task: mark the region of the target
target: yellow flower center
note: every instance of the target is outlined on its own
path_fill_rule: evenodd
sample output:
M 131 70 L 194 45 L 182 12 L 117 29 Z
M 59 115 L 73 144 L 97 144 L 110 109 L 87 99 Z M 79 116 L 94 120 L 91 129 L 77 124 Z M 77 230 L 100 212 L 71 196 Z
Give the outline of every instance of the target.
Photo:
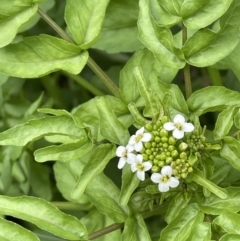
M 161 182 L 165 183 L 169 182 L 170 178 L 168 175 L 166 175 L 161 178 Z
M 182 124 L 180 123 L 175 123 L 174 125 L 178 130 L 182 130 Z
M 143 171 L 144 170 L 144 166 L 140 163 L 137 163 L 136 166 L 138 170 Z
M 141 134 L 140 134 L 135 137 L 135 141 L 138 142 L 142 139 L 143 135 Z

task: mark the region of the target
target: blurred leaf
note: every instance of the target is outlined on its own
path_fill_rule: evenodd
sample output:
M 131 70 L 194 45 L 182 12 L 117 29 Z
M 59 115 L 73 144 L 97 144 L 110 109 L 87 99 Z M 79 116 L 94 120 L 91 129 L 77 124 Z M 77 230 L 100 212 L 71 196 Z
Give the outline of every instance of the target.
M 233 212 L 237 212 L 240 211 L 239 201 L 240 197 L 240 188 L 236 187 L 230 187 L 226 188 L 228 195 L 226 199 L 222 199 L 213 194 L 203 200 L 203 202 L 201 202 L 201 210 L 207 214 L 216 215 L 220 215 L 223 211 L 228 210 Z
M 211 223 L 203 222 L 198 224 L 193 228 L 191 233 L 187 240 L 185 241 L 191 241 L 195 240 L 200 241 L 210 241 L 211 239 Z
M 215 64 L 217 62 L 227 56 L 237 45 L 239 41 L 240 36 L 239 32 L 240 30 L 239 25 L 240 9 L 240 5 L 239 1 L 234 1 L 233 3 L 226 13 L 222 17 L 220 20 L 220 29 L 216 32 L 212 30 L 208 29 L 200 29 L 191 37 L 187 41 L 184 45 L 182 49 L 188 63 L 195 66 L 199 67 L 203 67 Z M 221 51 L 218 50 L 221 49 Z
M 237 128 L 240 129 L 240 109 L 238 109 L 234 117 L 234 123 Z
M 122 206 L 126 206 L 128 203 L 131 196 L 135 190 L 138 186 L 140 182 L 140 181 L 135 173 L 132 172 L 130 167 L 129 165 L 125 165 L 122 172 L 122 184 L 119 201 Z
M 222 236 L 219 240 L 220 241 L 239 241 L 240 239 L 240 235 L 236 234 L 226 234 Z
M 38 237 L 33 233 L 19 225 L 13 222 L 8 221 L 4 219 L 0 218 L 0 227 L 1 225 L 0 233 L 0 237 L 1 241 L 40 241 Z
M 76 218 L 72 216 L 66 214 L 60 211 L 54 206 L 48 202 L 44 200 L 39 198 L 23 196 L 19 197 L 14 197 L 0 196 L 0 213 L 11 216 L 31 222 L 40 228 L 63 238 L 71 240 L 86 240 L 88 234 L 86 229 L 84 225 Z
M 64 116 L 56 117 L 51 117 L 47 116 L 39 119 L 35 119 L 31 120 L 24 124 L 18 125 L 4 132 L 0 133 L 0 145 L 8 145 L 23 146 L 27 144 L 28 142 L 36 140 L 46 135 L 59 134 L 69 136 L 74 139 L 78 139 L 82 138 L 86 134 L 84 129 L 80 129 L 74 124 L 73 120 L 69 118 Z
M 33 16 L 37 11 L 38 6 L 37 4 L 33 4 L 32 1 L 28 0 L 12 0 L 11 2 L 7 0 L 1 0 L 0 32 L 0 48 L 5 46 L 12 42 L 17 33 L 19 28 Z
M 111 144 L 104 144 L 97 146 L 97 147 L 87 163 L 84 167 L 81 173 L 78 178 L 78 180 L 75 187 L 72 193 L 72 197 L 75 199 L 79 198 L 84 192 L 89 183 L 99 174 L 103 171 L 107 164 L 115 155 L 116 149 L 115 145 Z
M 240 215 L 232 212 L 228 210 L 227 210 L 223 212 L 220 215 L 214 219 L 213 224 L 217 225 L 216 224 L 221 226 L 227 233 L 231 233 L 240 235 Z
M 196 91 L 191 95 L 187 101 L 190 111 L 199 116 L 207 112 L 220 111 L 224 110 L 227 106 L 236 105 L 240 105 L 240 96 L 238 92 L 236 91 L 231 90 L 221 86 L 209 86 L 202 89 Z
M 14 76 L 22 78 L 30 78 L 39 77 L 61 69 L 74 74 L 78 74 L 82 70 L 86 63 L 88 58 L 88 54 L 85 50 L 84 53 L 80 48 L 61 39 L 46 35 L 42 35 L 38 36 L 30 37 L 24 39 L 24 40 L 15 44 L 11 44 L 1 49 L 0 50 L 0 71 L 5 74 Z
M 199 206 L 195 203 L 191 203 L 193 204 L 188 205 L 183 209 L 181 211 L 178 216 L 174 219 L 162 230 L 159 241 L 174 241 L 172 240 L 184 241 L 188 238 L 192 231 L 194 227 L 203 221 L 204 215 L 202 211 L 200 211 Z
M 183 18 L 183 22 L 185 26 L 191 29 L 200 29 L 205 27 L 211 24 L 225 13 L 228 9 L 233 0 L 228 0 L 224 1 L 218 0 L 185 0 L 181 6 L 181 15 Z
M 139 38 L 148 49 L 151 50 L 159 62 L 169 67 L 172 67 L 178 69 L 183 68 L 185 64 L 184 58 L 182 52 L 174 46 L 173 41 L 173 37 L 170 30 L 168 28 L 159 26 L 153 21 L 149 8 L 149 0 L 140 0 L 139 4 L 140 8 L 139 18 L 138 22 Z M 168 58 L 163 58 L 163 56 L 168 56 Z
M 180 16 L 181 6 L 182 5 L 184 1 L 182 0 L 176 0 L 173 2 L 174 1 L 162 0 L 158 0 L 160 5 L 162 5 L 166 10 L 168 12 L 172 15 L 175 16 Z
M 143 47 L 142 43 L 141 43 L 137 37 L 138 32 L 137 27 L 138 11 L 139 13 L 138 1 L 134 0 L 111 0 L 107 8 L 103 25 L 100 35 L 98 40 L 93 47 L 99 49 L 106 51 L 109 53 L 132 52 L 137 50 Z
M 78 0 L 69 0 L 66 2 L 65 13 L 65 19 L 69 29 L 73 37 L 76 42 L 82 49 L 86 49 L 93 45 L 97 40 L 101 29 L 102 23 L 104 19 L 106 8 L 110 0 L 90 0 L 92 1 L 85 0 L 81 0 L 80 5 Z
M 85 193 L 85 194 L 101 213 L 108 216 L 109 217 L 115 222 L 119 223 L 124 222 L 129 214 L 129 210 L 128 206 L 122 207 L 124 206 L 120 206 L 118 201 L 119 199 L 120 191 L 117 187 L 112 181 L 111 179 L 110 179 L 102 173 L 97 176 L 90 182 L 86 188 Z
M 147 241 L 151 241 L 151 237 L 150 236 L 147 228 L 143 219 L 142 215 L 138 214 L 133 217 L 128 217 L 126 221 L 125 222 L 124 229 L 122 234 L 121 241 L 134 241 L 138 240 L 140 241 L 142 240 Z

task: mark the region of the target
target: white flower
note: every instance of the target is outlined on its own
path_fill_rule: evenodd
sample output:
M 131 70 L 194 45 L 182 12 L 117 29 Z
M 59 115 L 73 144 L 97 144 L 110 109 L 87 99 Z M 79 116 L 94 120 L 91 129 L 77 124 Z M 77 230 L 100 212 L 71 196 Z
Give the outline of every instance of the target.
M 189 123 L 185 122 L 185 118 L 180 114 L 178 114 L 174 117 L 173 122 L 168 122 L 163 125 L 164 129 L 168 131 L 172 131 L 173 129 L 173 135 L 176 139 L 180 139 L 184 137 L 184 132 L 192 132 L 194 129 L 194 125 L 191 123 Z
M 135 163 L 134 161 L 131 165 L 131 169 L 132 171 L 133 172 L 137 171 L 137 177 L 142 181 L 146 180 L 145 179 L 145 171 L 147 171 L 151 169 L 152 165 L 149 161 L 145 162 L 143 162 L 143 156 L 139 154 L 136 156 Z
M 144 133 L 144 127 L 140 128 L 136 133 L 136 134 L 131 136 L 129 140 L 129 145 L 133 145 L 135 150 L 135 151 L 139 152 L 141 151 L 143 147 L 143 143 L 141 142 L 146 142 L 150 141 L 152 136 L 151 135 L 150 133 Z
M 151 176 L 151 180 L 155 183 L 159 183 L 158 188 L 160 192 L 165 192 L 169 191 L 169 187 L 171 187 L 173 188 L 178 186 L 179 184 L 179 180 L 177 178 L 173 177 L 172 176 L 172 167 L 170 166 L 164 166 L 161 170 L 161 174 L 159 173 L 153 173 Z
M 120 157 L 118 164 L 118 168 L 121 169 L 123 168 L 126 163 L 132 164 L 135 161 L 136 155 L 133 153 L 130 152 L 134 151 L 134 147 L 129 145 L 125 146 L 127 147 L 121 146 L 119 146 L 116 151 L 116 156 Z

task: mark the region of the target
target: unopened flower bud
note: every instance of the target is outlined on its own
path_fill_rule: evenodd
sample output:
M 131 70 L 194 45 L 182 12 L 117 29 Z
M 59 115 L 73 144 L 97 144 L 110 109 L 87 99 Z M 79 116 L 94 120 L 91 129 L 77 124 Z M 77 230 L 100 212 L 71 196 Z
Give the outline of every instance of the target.
M 188 148 L 188 144 L 184 142 L 183 142 L 181 143 L 180 143 L 179 147 L 178 147 L 180 151 L 184 151 Z
M 163 137 L 168 137 L 168 131 L 164 129 L 163 128 L 160 132 L 160 136 Z
M 149 123 L 145 125 L 145 129 L 150 132 L 151 132 L 153 128 L 152 124 Z
M 168 121 L 168 120 L 167 116 L 163 116 L 161 119 L 161 123 L 164 124 Z
M 171 136 L 171 137 L 168 138 L 168 143 L 171 145 L 175 145 L 176 143 L 176 139 L 175 138 Z
M 154 165 L 151 170 L 153 173 L 156 173 L 160 171 L 160 167 L 155 165 Z

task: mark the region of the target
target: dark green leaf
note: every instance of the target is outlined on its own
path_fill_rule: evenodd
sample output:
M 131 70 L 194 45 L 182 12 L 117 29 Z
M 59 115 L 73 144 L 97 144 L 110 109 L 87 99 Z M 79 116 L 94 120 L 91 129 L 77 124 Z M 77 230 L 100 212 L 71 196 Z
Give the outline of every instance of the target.
M 37 37 L 30 37 L 26 38 L 22 41 L 14 44 L 11 44 L 1 49 L 0 50 L 0 71 L 7 75 L 14 76 L 22 78 L 30 78 L 39 77 L 61 69 L 74 74 L 78 74 L 82 70 L 86 63 L 88 58 L 88 54 L 85 50 L 84 53 L 80 48 L 61 39 L 46 35 L 41 35 Z

